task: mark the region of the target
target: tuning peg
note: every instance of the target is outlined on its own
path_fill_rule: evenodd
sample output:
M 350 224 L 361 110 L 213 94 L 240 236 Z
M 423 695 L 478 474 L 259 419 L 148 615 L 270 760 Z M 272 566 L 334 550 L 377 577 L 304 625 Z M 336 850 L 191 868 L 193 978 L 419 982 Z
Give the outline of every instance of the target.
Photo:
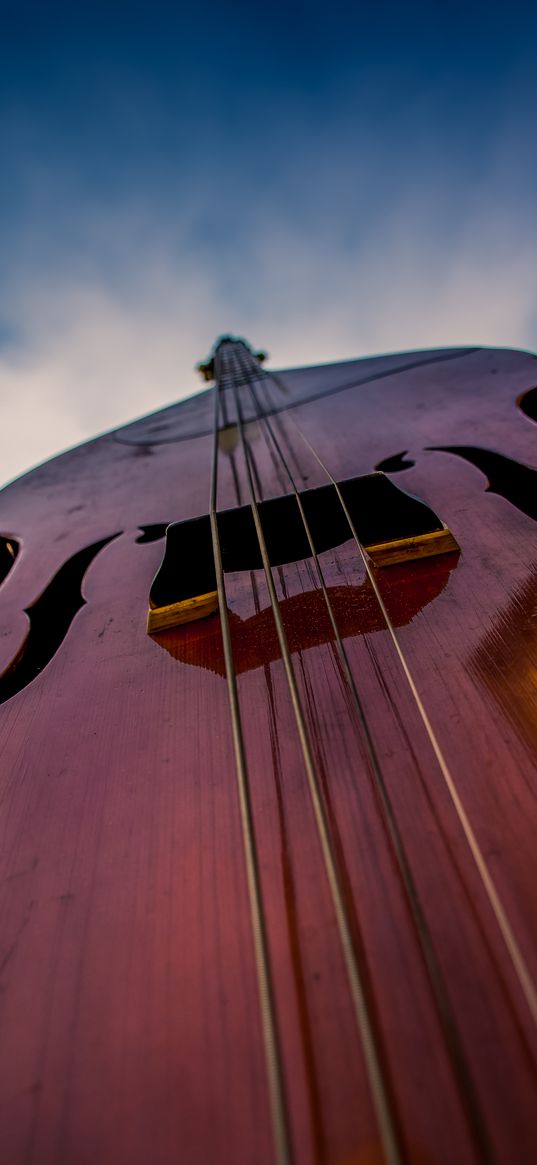
M 209 382 L 214 379 L 214 358 L 209 358 L 208 360 L 199 362 L 196 366 L 196 369 L 199 373 L 204 381 Z

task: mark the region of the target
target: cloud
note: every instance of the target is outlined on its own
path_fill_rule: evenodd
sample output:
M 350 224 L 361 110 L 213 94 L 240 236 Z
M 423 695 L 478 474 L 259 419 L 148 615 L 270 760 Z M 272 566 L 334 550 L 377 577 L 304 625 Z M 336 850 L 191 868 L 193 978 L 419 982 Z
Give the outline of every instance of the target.
M 537 288 L 536 229 L 530 208 L 490 170 L 461 193 L 455 178 L 438 168 L 427 175 L 402 169 L 396 179 L 380 160 L 361 184 L 337 157 L 335 146 L 332 169 L 320 168 L 314 186 L 312 157 L 304 152 L 302 187 L 296 161 L 276 199 L 270 185 L 239 212 L 222 198 L 221 212 L 230 229 L 211 240 L 208 192 L 187 189 L 179 215 L 158 217 L 145 206 L 126 203 L 112 214 L 81 206 L 80 246 L 58 251 L 54 263 L 25 261 L 6 287 L 0 307 L 8 340 L 0 350 L 2 425 L 0 432 L 0 475 L 3 482 L 64 448 L 190 394 L 199 387 L 193 367 L 207 352 L 218 333 L 232 331 L 271 351 L 273 366 L 307 364 L 424 347 L 475 344 L 532 348 L 535 343 L 535 308 Z M 372 205 L 372 189 L 381 191 Z

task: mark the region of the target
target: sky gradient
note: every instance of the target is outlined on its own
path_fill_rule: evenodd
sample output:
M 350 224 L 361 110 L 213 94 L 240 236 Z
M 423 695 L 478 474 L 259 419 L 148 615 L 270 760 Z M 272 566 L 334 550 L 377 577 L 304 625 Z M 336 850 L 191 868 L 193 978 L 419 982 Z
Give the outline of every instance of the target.
M 192 368 L 222 330 L 244 334 L 282 366 L 438 345 L 483 344 L 536 348 L 537 239 L 536 68 L 537 11 L 529 4 L 366 4 L 274 3 L 258 9 L 250 4 L 92 3 L 0 2 L 0 142 L 3 176 L 0 186 L 0 400 L 0 482 L 75 442 L 188 394 L 198 386 Z

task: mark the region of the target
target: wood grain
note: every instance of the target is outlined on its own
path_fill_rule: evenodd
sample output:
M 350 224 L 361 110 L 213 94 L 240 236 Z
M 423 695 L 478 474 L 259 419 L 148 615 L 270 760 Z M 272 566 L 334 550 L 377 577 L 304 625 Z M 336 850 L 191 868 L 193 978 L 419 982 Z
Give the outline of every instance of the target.
M 15 482 L 0 494 L 0 534 L 20 540 L 21 552 L 0 589 L 0 668 L 7 670 L 25 643 L 28 609 L 69 556 L 97 541 L 118 534 L 93 560 L 83 581 L 84 604 L 50 664 L 0 708 L 0 1144 L 6 1165 L 248 1165 L 275 1161 L 230 722 L 217 617 L 151 638 L 144 631 L 149 587 L 163 554 L 163 542 L 137 543 L 141 527 L 207 513 L 211 451 L 210 429 L 212 390 L 149 419 L 75 449 Z M 355 548 L 351 541 L 320 558 L 408 863 L 426 934 L 420 934 L 311 560 L 275 569 L 276 584 L 331 831 L 355 948 L 404 1160 L 416 1165 L 532 1164 L 537 1153 L 536 1027 L 437 761 Z M 406 355 L 284 372 L 271 397 L 301 485 L 323 485 L 321 470 L 298 436 L 291 412 L 336 479 L 363 473 L 404 450 L 411 465 L 393 476 L 398 485 L 424 499 L 452 529 L 462 554 L 401 565 L 376 573 L 391 619 L 529 973 L 537 979 L 537 622 L 537 524 L 487 487 L 483 473 L 454 454 L 428 451 L 432 445 L 474 445 L 535 467 L 536 425 L 516 404 L 537 379 L 536 359 L 520 352 L 471 350 Z M 262 571 L 226 576 L 294 1160 L 299 1165 L 381 1165 L 384 1155 L 297 733 Z M 247 431 L 265 497 L 289 491 L 261 425 L 252 420 Z M 244 468 L 232 430 L 220 459 L 220 506 L 248 499 Z M 429 942 L 441 989 L 423 951 Z

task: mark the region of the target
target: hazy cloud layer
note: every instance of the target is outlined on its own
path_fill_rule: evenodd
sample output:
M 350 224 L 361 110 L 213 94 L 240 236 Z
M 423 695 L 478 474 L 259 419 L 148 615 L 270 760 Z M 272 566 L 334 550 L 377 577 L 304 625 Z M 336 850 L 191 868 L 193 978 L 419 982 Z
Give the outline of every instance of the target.
M 270 350 L 273 364 L 279 366 L 335 360 L 385 351 L 462 344 L 532 347 L 535 343 L 537 272 L 533 223 L 511 216 L 501 207 L 468 216 L 448 248 L 439 245 L 432 228 L 421 225 L 411 204 L 382 215 L 369 237 L 345 248 L 331 227 L 313 237 L 296 224 L 264 221 L 241 248 L 240 263 L 231 256 L 214 269 L 208 256 L 194 259 L 186 245 L 182 254 L 160 237 L 143 245 L 123 235 L 124 264 L 115 252 L 122 278 L 104 272 L 44 271 L 18 283 L 3 311 L 9 336 L 0 357 L 1 426 L 0 433 L 0 472 L 4 481 L 61 449 L 191 393 L 199 386 L 193 368 L 220 332 L 231 330 Z

